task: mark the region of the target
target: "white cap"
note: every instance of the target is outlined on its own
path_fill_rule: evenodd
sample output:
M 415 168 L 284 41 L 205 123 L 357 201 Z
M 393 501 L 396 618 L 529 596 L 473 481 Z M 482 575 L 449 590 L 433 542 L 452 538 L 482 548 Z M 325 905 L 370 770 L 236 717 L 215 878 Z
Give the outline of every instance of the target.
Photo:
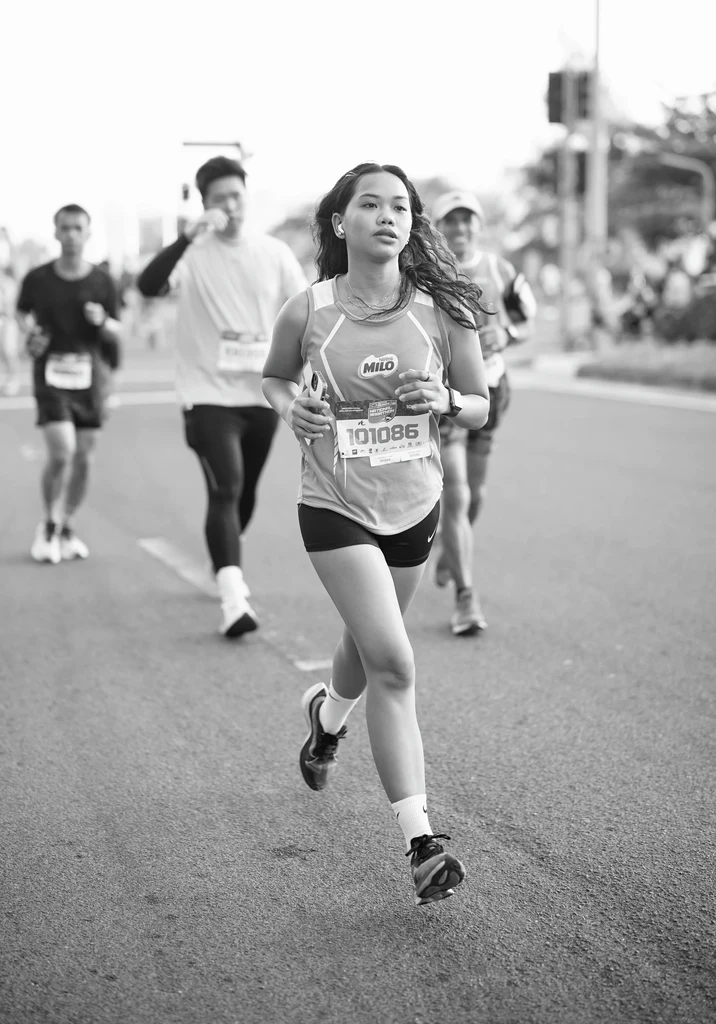
M 436 224 L 456 209 L 466 209 L 477 215 L 480 220 L 484 222 L 484 212 L 481 204 L 475 195 L 471 192 L 455 190 L 440 195 L 434 202 L 432 212 L 432 220 Z

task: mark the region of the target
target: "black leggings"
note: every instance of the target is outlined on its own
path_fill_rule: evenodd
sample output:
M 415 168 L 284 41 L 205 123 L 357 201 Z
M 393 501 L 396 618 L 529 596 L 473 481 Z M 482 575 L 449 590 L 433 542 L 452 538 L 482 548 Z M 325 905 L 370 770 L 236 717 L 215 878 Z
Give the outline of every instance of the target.
M 206 541 L 215 571 L 227 566 L 241 564 L 240 534 L 245 530 L 253 514 L 258 481 L 269 453 L 279 418 L 274 410 L 263 407 L 227 407 L 208 405 L 196 405 L 184 411 L 186 441 L 198 457 L 206 480 L 208 499 L 205 527 Z

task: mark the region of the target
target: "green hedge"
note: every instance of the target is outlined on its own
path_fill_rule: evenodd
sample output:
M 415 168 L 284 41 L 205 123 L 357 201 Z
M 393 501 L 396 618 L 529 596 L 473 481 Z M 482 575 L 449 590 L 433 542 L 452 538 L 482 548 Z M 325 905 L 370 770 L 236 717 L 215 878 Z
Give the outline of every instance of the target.
M 576 373 L 578 377 L 710 392 L 716 392 L 716 345 L 704 340 L 687 343 L 667 343 L 645 340 L 623 344 L 579 367 Z
M 691 303 L 684 311 L 668 310 L 658 310 L 654 317 L 654 327 L 658 336 L 667 342 L 704 340 L 716 342 L 716 288 L 693 299 Z

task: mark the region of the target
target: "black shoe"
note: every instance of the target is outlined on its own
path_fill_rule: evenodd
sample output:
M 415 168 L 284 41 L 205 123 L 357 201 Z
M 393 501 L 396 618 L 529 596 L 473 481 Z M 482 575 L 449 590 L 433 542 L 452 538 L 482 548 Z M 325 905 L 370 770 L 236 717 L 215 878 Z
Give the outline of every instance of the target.
M 451 839 L 446 834 L 426 835 L 413 838 L 410 849 L 405 856 L 411 856 L 410 864 L 415 888 L 415 904 L 421 905 L 442 900 L 454 894 L 454 887 L 460 884 L 466 876 L 466 869 L 458 859 L 445 852 L 438 839 Z
M 319 710 L 327 697 L 328 691 L 323 683 L 318 683 L 308 689 L 302 697 L 302 706 L 306 715 L 309 727 L 309 734 L 301 749 L 299 761 L 302 774 L 305 781 L 310 788 L 317 791 L 325 788 L 331 774 L 336 766 L 338 741 L 347 735 L 347 729 L 344 725 L 336 735 L 325 732 L 319 720 Z

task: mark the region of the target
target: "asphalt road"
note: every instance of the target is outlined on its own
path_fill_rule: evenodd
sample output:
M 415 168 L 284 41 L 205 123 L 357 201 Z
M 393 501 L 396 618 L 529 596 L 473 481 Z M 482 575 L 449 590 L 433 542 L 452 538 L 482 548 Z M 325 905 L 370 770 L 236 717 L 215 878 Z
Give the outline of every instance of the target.
M 415 909 L 403 844 L 371 762 L 362 711 L 354 714 L 332 789 L 316 795 L 304 786 L 296 764 L 305 731 L 298 701 L 304 688 L 327 673 L 315 666 L 330 657 L 339 623 L 300 545 L 294 510 L 299 456 L 286 429 L 279 436 L 248 539 L 245 570 L 264 626 L 235 644 L 219 638 L 217 603 L 202 588 L 202 486 L 198 466 L 183 445 L 179 414 L 146 369 L 129 375 L 101 445 L 90 499 L 77 526 L 93 553 L 88 563 L 37 567 L 26 555 L 39 513 L 40 438 L 21 402 L 0 402 L 1 855 L 0 1020 L 5 1024 L 475 1024 L 613 1024 L 707 1022 L 716 1018 L 715 786 L 716 414 L 552 390 L 523 374 L 494 456 L 487 507 L 478 528 L 477 573 L 490 630 L 479 638 L 456 640 L 449 633 L 450 598 L 427 575 L 408 618 L 418 664 L 418 698 L 428 769 L 431 821 L 468 865 L 469 878 L 453 900 Z M 147 548 L 173 558 L 184 578 Z

